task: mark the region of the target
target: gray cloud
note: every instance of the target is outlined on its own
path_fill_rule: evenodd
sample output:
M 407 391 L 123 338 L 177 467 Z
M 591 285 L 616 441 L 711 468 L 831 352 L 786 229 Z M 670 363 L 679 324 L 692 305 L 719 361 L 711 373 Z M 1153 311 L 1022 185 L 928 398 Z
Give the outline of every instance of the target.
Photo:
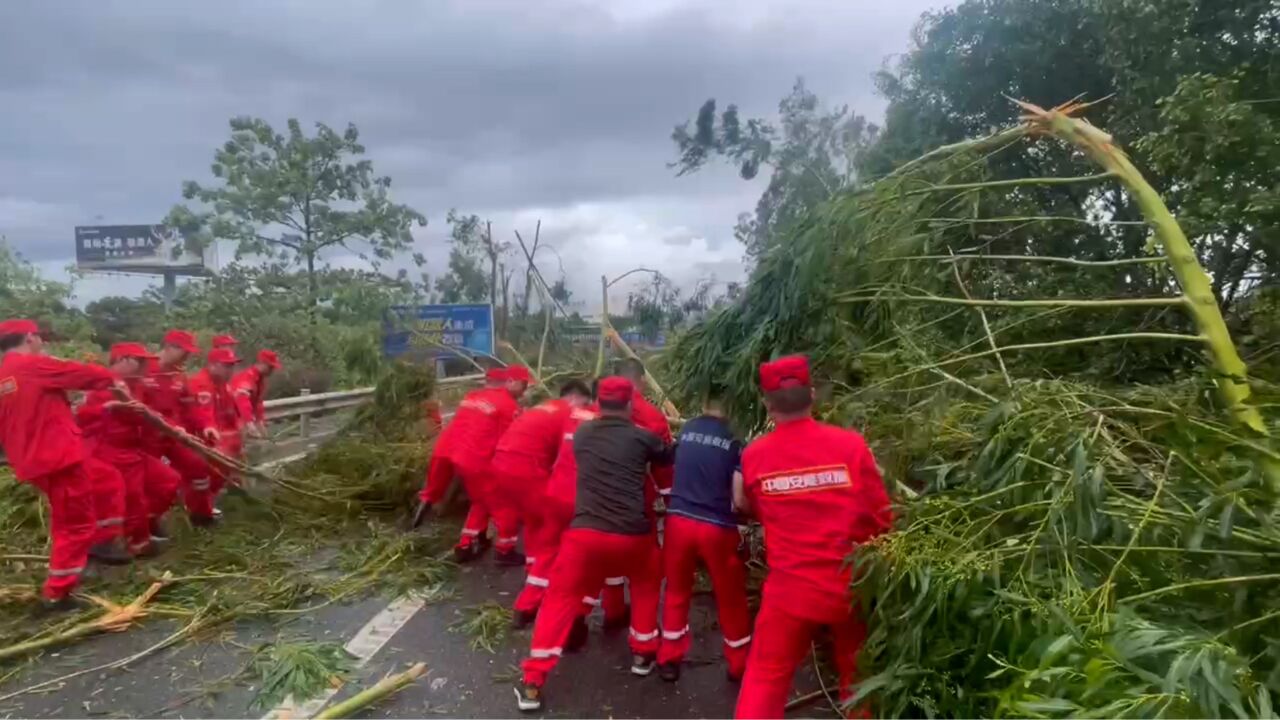
M 227 138 L 226 118 L 250 113 L 280 124 L 289 116 L 339 126 L 355 121 L 378 171 L 392 176 L 397 199 L 414 205 L 433 220 L 418 240 L 438 271 L 444 258 L 444 212 L 451 207 L 529 226 L 540 215 L 584 294 L 607 268 L 664 258 L 686 274 L 702 266 L 729 273 L 740 254 L 731 233 L 737 213 L 751 208 L 760 186 L 739 181 L 727 167 L 676 179 L 665 165 L 674 155 L 667 134 L 710 96 L 739 103 L 746 113 L 770 113 L 798 74 L 819 94 L 873 116 L 881 111 L 869 77 L 889 54 L 905 49 L 914 19 L 933 1 L 685 0 L 451 2 L 295 0 L 176 3 L 159 0 L 5 1 L 0 9 L 0 231 L 27 256 L 53 266 L 70 261 L 72 225 L 95 222 L 146 222 L 160 218 L 178 198 L 182 179 L 206 179 L 213 149 Z M 97 292 L 90 281 L 80 286 L 85 296 Z

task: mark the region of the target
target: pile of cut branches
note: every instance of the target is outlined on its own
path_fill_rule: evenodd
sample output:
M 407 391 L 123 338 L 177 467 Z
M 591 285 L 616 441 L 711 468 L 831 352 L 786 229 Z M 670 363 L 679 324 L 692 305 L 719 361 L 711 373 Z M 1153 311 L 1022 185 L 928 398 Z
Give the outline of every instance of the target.
M 734 419 L 751 432 L 767 426 L 754 384 L 757 363 L 792 351 L 810 354 L 825 418 L 865 433 L 899 502 L 895 531 L 856 552 L 855 591 L 871 624 L 859 696 L 884 716 L 1269 716 L 1280 685 L 1279 529 L 1274 521 L 1277 498 L 1276 387 L 1245 375 L 1195 257 L 1158 197 L 1105 134 L 1075 119 L 1079 105 L 1048 112 L 1027 106 L 1027 123 L 989 137 L 939 149 L 872 184 L 837 197 L 792 230 L 778 251 L 763 258 L 741 300 L 680 337 L 665 357 L 667 378 L 686 400 L 717 384 L 728 388 Z M 994 176 L 992 167 L 1035 168 L 1037 156 L 1065 152 L 1080 170 L 1074 177 Z M 1022 163 L 989 163 L 999 153 L 1020 153 Z M 1115 249 L 1106 257 L 1077 255 L 1080 247 Z

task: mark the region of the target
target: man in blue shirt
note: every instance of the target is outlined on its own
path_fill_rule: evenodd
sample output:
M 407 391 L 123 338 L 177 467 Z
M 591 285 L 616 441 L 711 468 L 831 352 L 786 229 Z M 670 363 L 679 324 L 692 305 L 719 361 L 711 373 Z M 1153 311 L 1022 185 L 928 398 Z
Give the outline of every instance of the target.
M 666 586 L 662 625 L 662 642 L 658 656 L 660 678 L 673 682 L 680 677 L 680 665 L 690 646 L 688 617 L 696 570 L 700 561 L 708 570 L 717 604 L 729 676 L 736 681 L 743 677 L 752 632 L 746 596 L 746 570 L 738 551 L 740 539 L 735 512 L 735 486 L 741 487 L 740 463 L 741 447 L 724 417 L 720 400 L 710 395 L 703 406 L 703 414 L 685 424 L 679 435 L 674 464 L 674 483 L 665 520 L 664 555 Z

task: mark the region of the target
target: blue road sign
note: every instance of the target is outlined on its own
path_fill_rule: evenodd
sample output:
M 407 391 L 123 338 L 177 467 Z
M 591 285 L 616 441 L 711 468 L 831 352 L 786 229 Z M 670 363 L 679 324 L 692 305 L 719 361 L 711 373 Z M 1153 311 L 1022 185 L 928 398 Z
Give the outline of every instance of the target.
M 383 348 L 385 356 L 394 357 L 410 354 L 416 357 L 442 358 L 455 356 L 460 353 L 468 355 L 494 355 L 494 328 L 492 307 L 488 304 L 392 306 L 384 317 Z

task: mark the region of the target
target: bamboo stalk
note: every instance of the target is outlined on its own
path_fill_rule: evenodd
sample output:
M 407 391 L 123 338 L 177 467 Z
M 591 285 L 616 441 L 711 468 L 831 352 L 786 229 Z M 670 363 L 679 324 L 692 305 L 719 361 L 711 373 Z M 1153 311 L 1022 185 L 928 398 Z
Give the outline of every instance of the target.
M 868 261 L 873 264 L 903 261 L 928 261 L 939 260 L 953 263 L 962 260 L 989 260 L 1057 263 L 1085 267 L 1111 267 L 1163 263 L 1167 261 L 1163 256 L 1156 256 L 1137 258 L 1126 258 L 1110 260 L 1081 260 L 1067 257 L 1028 255 L 996 254 L 961 254 L 948 255 L 918 255 L 875 259 Z
M 1071 216 L 1005 216 L 1004 217 L 978 218 L 938 217 L 922 218 L 921 222 L 940 223 L 949 223 L 955 225 L 1048 222 L 1062 222 L 1100 226 L 1139 226 L 1147 224 L 1143 221 L 1091 220 L 1090 219 Z
M 1078 148 L 1097 164 L 1115 175 L 1134 198 L 1154 233 L 1188 302 L 1186 306 L 1205 341 L 1215 370 L 1220 376 L 1214 379 L 1219 393 L 1237 423 L 1266 438 L 1271 436 L 1259 411 L 1249 403 L 1251 392 L 1248 384 L 1247 369 L 1233 342 L 1214 295 L 1210 278 L 1201 265 L 1185 234 L 1160 196 L 1109 135 L 1070 114 L 1077 108 L 1073 105 L 1047 111 L 1030 103 L 1018 102 L 1026 113 L 1024 118 L 1029 128 L 1050 134 Z M 1273 491 L 1280 491 L 1280 463 L 1263 458 L 1263 471 Z
M 602 309 L 600 325 L 601 325 L 595 374 L 597 378 L 601 377 L 604 373 L 607 331 L 610 325 L 608 303 L 608 282 L 607 277 L 602 275 L 601 279 L 602 291 Z
M 986 137 L 967 140 L 939 147 L 900 166 L 881 180 L 885 180 L 904 175 L 916 168 L 966 151 L 983 151 L 990 148 L 998 151 L 1012 144 L 1028 134 L 1028 128 L 1020 125 Z
M 172 580 L 172 575 L 166 572 L 164 576 L 155 582 L 132 602 L 125 606 L 118 606 L 105 600 L 95 599 L 96 602 L 106 608 L 106 612 L 98 618 L 76 625 L 65 631 L 45 637 L 23 642 L 0 648 L 0 661 L 4 661 L 51 647 L 68 643 L 87 636 L 103 632 L 116 632 L 125 630 L 136 620 L 146 615 L 144 607 L 162 588 Z
M 544 364 L 546 349 L 552 325 L 552 319 L 551 306 L 548 301 L 548 292 L 539 285 L 538 288 L 540 301 L 542 302 L 544 313 L 544 326 L 539 348 L 536 372 L 537 376 L 541 377 Z
M 960 298 L 941 296 L 904 294 L 859 295 L 857 291 L 836 296 L 840 302 L 850 303 L 891 300 L 926 302 L 982 307 L 1056 307 L 1101 308 L 1144 306 L 1172 306 L 1187 305 L 1188 301 L 1185 297 L 1163 298 L 1119 298 L 1099 300 L 1083 299 L 1049 299 L 1003 300 Z
M 1013 383 L 1002 355 L 998 351 L 998 345 L 996 341 L 986 314 L 982 308 L 978 307 L 977 311 L 979 315 L 986 335 L 991 348 L 997 351 L 995 356 L 1007 386 L 1012 389 Z M 954 276 L 962 293 L 968 301 L 973 299 L 967 288 L 960 273 L 958 265 L 953 263 L 952 268 Z
M 1116 177 L 1111 172 L 1106 172 L 1086 176 L 1072 177 L 1034 177 L 982 182 L 936 185 L 902 192 L 900 197 L 914 196 L 936 192 L 956 191 L 978 189 L 988 189 L 1029 185 L 1061 185 L 1096 182 Z
M 314 716 L 314 720 L 332 720 L 349 717 L 358 711 L 383 699 L 407 686 L 425 674 L 427 669 L 425 663 L 419 662 L 404 672 L 384 678 L 371 687 L 364 690 L 348 699 L 318 713 Z
M 670 400 L 665 391 L 652 375 L 645 368 L 644 379 L 651 390 L 657 394 L 660 399 L 663 411 L 669 420 L 679 420 L 681 416 L 678 409 Z M 641 362 L 643 367 L 643 361 L 638 356 L 611 326 L 606 333 L 615 346 L 626 356 Z

